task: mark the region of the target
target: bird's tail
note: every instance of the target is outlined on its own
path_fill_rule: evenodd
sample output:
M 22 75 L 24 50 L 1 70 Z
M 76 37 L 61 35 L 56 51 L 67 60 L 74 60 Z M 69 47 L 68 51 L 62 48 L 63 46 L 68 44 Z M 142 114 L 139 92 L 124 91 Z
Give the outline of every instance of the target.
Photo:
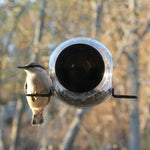
M 33 114 L 32 119 L 32 123 L 31 121 L 32 126 L 36 126 L 42 124 L 44 121 L 42 111 L 41 113 L 35 114 Z

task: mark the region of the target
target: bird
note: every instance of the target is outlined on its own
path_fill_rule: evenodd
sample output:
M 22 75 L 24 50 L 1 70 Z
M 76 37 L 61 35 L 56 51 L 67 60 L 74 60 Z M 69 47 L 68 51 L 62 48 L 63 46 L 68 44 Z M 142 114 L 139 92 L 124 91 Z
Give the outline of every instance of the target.
M 50 78 L 46 70 L 42 65 L 41 65 L 37 63 L 33 62 L 23 66 L 17 66 L 17 68 L 22 69 L 26 72 L 27 76 L 26 75 L 26 80 L 24 86 L 24 90 L 28 104 L 30 108 L 32 111 L 32 120 L 31 122 L 32 126 L 36 126 L 41 124 L 44 122 L 43 115 L 43 111 L 45 107 L 49 104 L 52 93 L 51 95 L 51 83 Z

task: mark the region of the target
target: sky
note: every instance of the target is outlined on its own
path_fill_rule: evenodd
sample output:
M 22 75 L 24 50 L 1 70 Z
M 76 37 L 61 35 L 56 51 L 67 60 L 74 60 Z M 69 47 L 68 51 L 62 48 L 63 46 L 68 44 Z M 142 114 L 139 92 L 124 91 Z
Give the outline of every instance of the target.
M 0 6 L 3 4 L 5 0 L 0 0 Z M 30 0 L 30 2 L 34 3 L 36 0 Z M 20 0 L 16 0 L 14 1 L 18 1 Z
M 0 0 L 0 6 L 4 1 L 5 0 Z

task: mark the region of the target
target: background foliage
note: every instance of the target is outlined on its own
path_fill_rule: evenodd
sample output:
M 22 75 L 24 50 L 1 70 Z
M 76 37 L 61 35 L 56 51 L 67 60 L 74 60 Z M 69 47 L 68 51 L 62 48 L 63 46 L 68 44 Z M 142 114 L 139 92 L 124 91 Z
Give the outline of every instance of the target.
M 126 149 L 137 150 L 139 149 L 146 150 L 150 149 L 150 134 L 150 94 L 149 90 L 150 84 L 150 4 L 149 0 L 84 0 L 80 1 L 76 0 L 41 0 L 5 0 L 0 2 L 0 113 L 0 150 L 8 149 L 13 150 L 20 149 L 24 150 L 33 149 L 49 150 L 66 149 L 64 146 L 68 140 L 66 137 L 69 128 L 78 127 L 68 148 L 70 150 L 82 149 L 85 150 L 128 150 Z M 113 54 L 114 66 L 113 85 L 116 89 L 116 93 L 137 94 L 140 98 L 135 102 L 127 100 L 116 100 L 111 97 L 105 102 L 93 108 L 85 110 L 76 109 L 63 104 L 54 98 L 45 112 L 45 123 L 39 127 L 33 127 L 30 125 L 31 113 L 26 102 L 23 92 L 23 86 L 25 78 L 25 73 L 16 68 L 17 65 L 23 65 L 32 61 L 38 61 L 48 69 L 49 57 L 51 53 L 57 45 L 66 40 L 78 36 L 90 37 L 96 39 L 105 45 Z M 134 149 L 131 145 L 131 138 L 133 127 L 140 131 L 139 136 L 140 138 L 136 140 L 138 149 Z M 140 121 L 140 128 L 138 127 Z

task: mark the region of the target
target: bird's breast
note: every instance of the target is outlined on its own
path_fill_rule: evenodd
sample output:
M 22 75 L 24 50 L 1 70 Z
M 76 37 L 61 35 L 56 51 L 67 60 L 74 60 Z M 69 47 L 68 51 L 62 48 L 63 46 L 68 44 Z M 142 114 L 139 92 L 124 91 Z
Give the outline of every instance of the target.
M 47 97 L 40 97 L 32 96 L 34 97 L 29 96 L 31 97 L 27 96 L 27 101 L 30 107 L 30 108 L 35 109 L 41 109 L 45 107 L 47 104 L 48 106 L 49 100 L 49 98 Z
M 50 79 L 49 81 L 48 76 L 43 76 L 39 74 L 37 75 L 38 74 L 33 75 L 35 74 L 29 76 L 28 75 L 26 80 L 27 84 L 27 93 L 30 94 L 47 94 L 50 90 Z

